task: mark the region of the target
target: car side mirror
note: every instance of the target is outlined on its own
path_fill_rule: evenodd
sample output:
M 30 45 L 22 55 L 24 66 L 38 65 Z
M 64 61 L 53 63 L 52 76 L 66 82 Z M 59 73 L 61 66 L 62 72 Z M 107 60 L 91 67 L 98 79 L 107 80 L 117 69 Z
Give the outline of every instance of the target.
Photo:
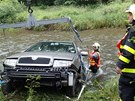
M 88 56 L 88 52 L 86 51 L 81 51 L 81 55 L 84 56 Z

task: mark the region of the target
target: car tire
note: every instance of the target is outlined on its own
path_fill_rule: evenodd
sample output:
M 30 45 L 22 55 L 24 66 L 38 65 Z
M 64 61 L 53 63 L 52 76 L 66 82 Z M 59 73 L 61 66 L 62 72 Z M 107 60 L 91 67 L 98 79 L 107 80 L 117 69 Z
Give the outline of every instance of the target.
M 81 91 L 82 87 L 82 82 L 81 84 L 79 80 L 77 80 L 76 87 L 76 94 L 77 94 Z
M 8 82 L 4 82 L 6 83 L 1 84 L 1 89 L 4 95 L 8 95 L 8 94 L 13 92 L 14 91 L 12 86 L 10 85 L 12 85 L 10 81 Z

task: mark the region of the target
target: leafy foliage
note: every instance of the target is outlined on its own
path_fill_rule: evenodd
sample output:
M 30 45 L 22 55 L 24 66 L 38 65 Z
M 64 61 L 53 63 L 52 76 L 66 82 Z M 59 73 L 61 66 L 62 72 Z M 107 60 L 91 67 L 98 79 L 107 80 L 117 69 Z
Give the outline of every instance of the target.
M 0 20 L 1 18 L 0 23 L 11 22 L 15 21 L 15 14 L 20 12 L 23 11 L 23 5 L 20 4 L 20 2 L 19 4 L 17 0 L 4 0 L 0 1 Z
M 34 90 L 34 88 L 38 87 L 38 83 L 36 83 L 39 78 L 40 77 L 33 78 L 35 77 L 31 77 L 27 80 L 27 84 L 28 83 L 26 88 L 28 88 L 28 96 L 27 93 L 23 91 L 19 92 L 13 96 L 12 97 L 11 99 L 11 95 L 3 96 L 2 92 L 1 91 L 0 89 L 0 101 L 72 101 L 66 98 L 65 97 L 65 96 L 58 91 L 56 93 L 54 89 L 52 91 L 49 87 L 48 89 L 46 88 L 41 90 L 41 89 L 38 91 Z M 102 81 L 100 80 L 95 80 L 93 83 L 93 85 L 90 85 L 85 88 L 85 90 L 82 95 L 79 101 L 119 101 L 118 86 L 118 77 L 116 77 L 114 78 Z M 32 86 L 28 85 L 33 82 Z M 72 99 L 74 101 L 75 98 L 76 100 L 76 97 Z M 32 82 L 29 81 L 33 80 L 32 81 Z M 33 81 L 34 79 L 34 83 Z
M 71 4 L 78 5 L 86 5 L 100 3 L 107 3 L 111 1 L 116 1 L 114 0 L 31 0 L 32 2 L 32 4 L 39 5 L 50 5 L 48 6 L 53 5 L 73 5 Z M 20 2 L 27 2 L 24 0 L 17 0 Z
M 85 93 L 84 92 L 84 96 L 81 97 L 81 101 L 85 101 L 83 100 L 88 101 L 119 101 L 118 86 L 118 79 L 117 77 L 115 78 L 110 79 L 107 83 L 103 82 L 99 81 L 101 82 L 95 80 L 93 85 L 89 86 Z
M 74 23 L 74 24 L 77 29 L 82 30 L 98 28 L 118 27 L 125 27 L 125 25 L 127 25 L 126 17 L 126 13 L 124 12 L 126 9 L 131 3 L 131 1 L 129 2 L 128 0 L 124 2 L 120 1 L 122 0 L 117 0 L 117 2 L 113 2 L 106 4 L 101 4 L 85 6 L 73 6 L 75 5 L 67 6 L 42 6 L 44 5 L 40 6 L 32 7 L 33 11 L 34 11 L 33 13 L 34 17 L 38 20 L 45 19 L 53 19 L 62 17 L 66 17 L 70 16 Z M 28 17 L 28 11 L 24 8 L 27 8 L 21 4 L 19 4 L 16 2 L 17 4 L 18 6 L 13 5 L 13 3 L 9 3 L 7 2 L 8 0 L 2 0 L 4 1 L 0 1 L 0 23 L 5 23 L 20 22 L 27 21 Z M 36 30 L 47 30 L 48 28 L 61 30 L 65 30 L 70 27 L 69 26 L 60 24 L 56 26 L 55 25 L 41 26 L 36 28 Z M 67 5 L 71 3 L 73 2 L 67 2 Z M 2 6 L 5 4 L 6 6 Z M 9 2 L 14 1 L 12 0 Z M 19 7 L 18 7 L 19 5 L 21 6 Z M 73 0 L 69 0 L 71 1 Z M 5 3 L 3 2 L 5 1 Z M 23 10 L 24 9 L 26 10 Z
M 36 76 L 31 76 L 26 80 L 26 84 L 27 83 L 25 87 L 28 89 L 28 96 L 27 101 L 33 101 L 34 96 L 34 92 L 35 94 L 36 92 L 34 89 L 38 87 L 40 87 L 40 83 L 37 81 L 40 80 L 40 76 L 38 76 L 34 77 Z

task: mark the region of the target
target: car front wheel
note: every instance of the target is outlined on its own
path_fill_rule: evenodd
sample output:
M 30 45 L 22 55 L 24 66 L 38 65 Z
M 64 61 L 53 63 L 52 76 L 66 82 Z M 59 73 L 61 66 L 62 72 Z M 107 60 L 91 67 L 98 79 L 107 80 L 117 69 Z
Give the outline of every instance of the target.
M 8 94 L 13 92 L 14 90 L 12 86 L 10 85 L 12 85 L 11 82 L 11 81 L 7 82 L 6 82 L 2 84 L 1 85 L 1 89 L 4 95 L 8 95 Z

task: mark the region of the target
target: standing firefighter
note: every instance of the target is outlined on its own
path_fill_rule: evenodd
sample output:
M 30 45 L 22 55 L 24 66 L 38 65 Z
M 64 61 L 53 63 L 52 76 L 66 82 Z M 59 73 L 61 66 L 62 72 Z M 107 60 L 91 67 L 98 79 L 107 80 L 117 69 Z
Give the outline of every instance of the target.
M 127 35 L 126 33 L 125 36 L 118 42 L 117 47 L 118 47 L 120 52 L 118 61 L 117 62 L 116 72 L 119 74 L 121 74 L 119 80 L 119 85 L 120 97 L 122 101 L 134 101 L 135 91 L 135 4 L 134 4 L 130 6 L 126 11 L 128 15 L 128 21 L 130 24 L 130 26 L 127 31 Z
M 90 62 L 90 68 L 94 74 L 95 73 L 96 73 L 100 66 L 100 53 L 99 52 L 100 48 L 100 44 L 99 43 L 95 43 L 91 46 L 93 46 L 93 50 L 91 54 L 89 49 L 88 51 Z

